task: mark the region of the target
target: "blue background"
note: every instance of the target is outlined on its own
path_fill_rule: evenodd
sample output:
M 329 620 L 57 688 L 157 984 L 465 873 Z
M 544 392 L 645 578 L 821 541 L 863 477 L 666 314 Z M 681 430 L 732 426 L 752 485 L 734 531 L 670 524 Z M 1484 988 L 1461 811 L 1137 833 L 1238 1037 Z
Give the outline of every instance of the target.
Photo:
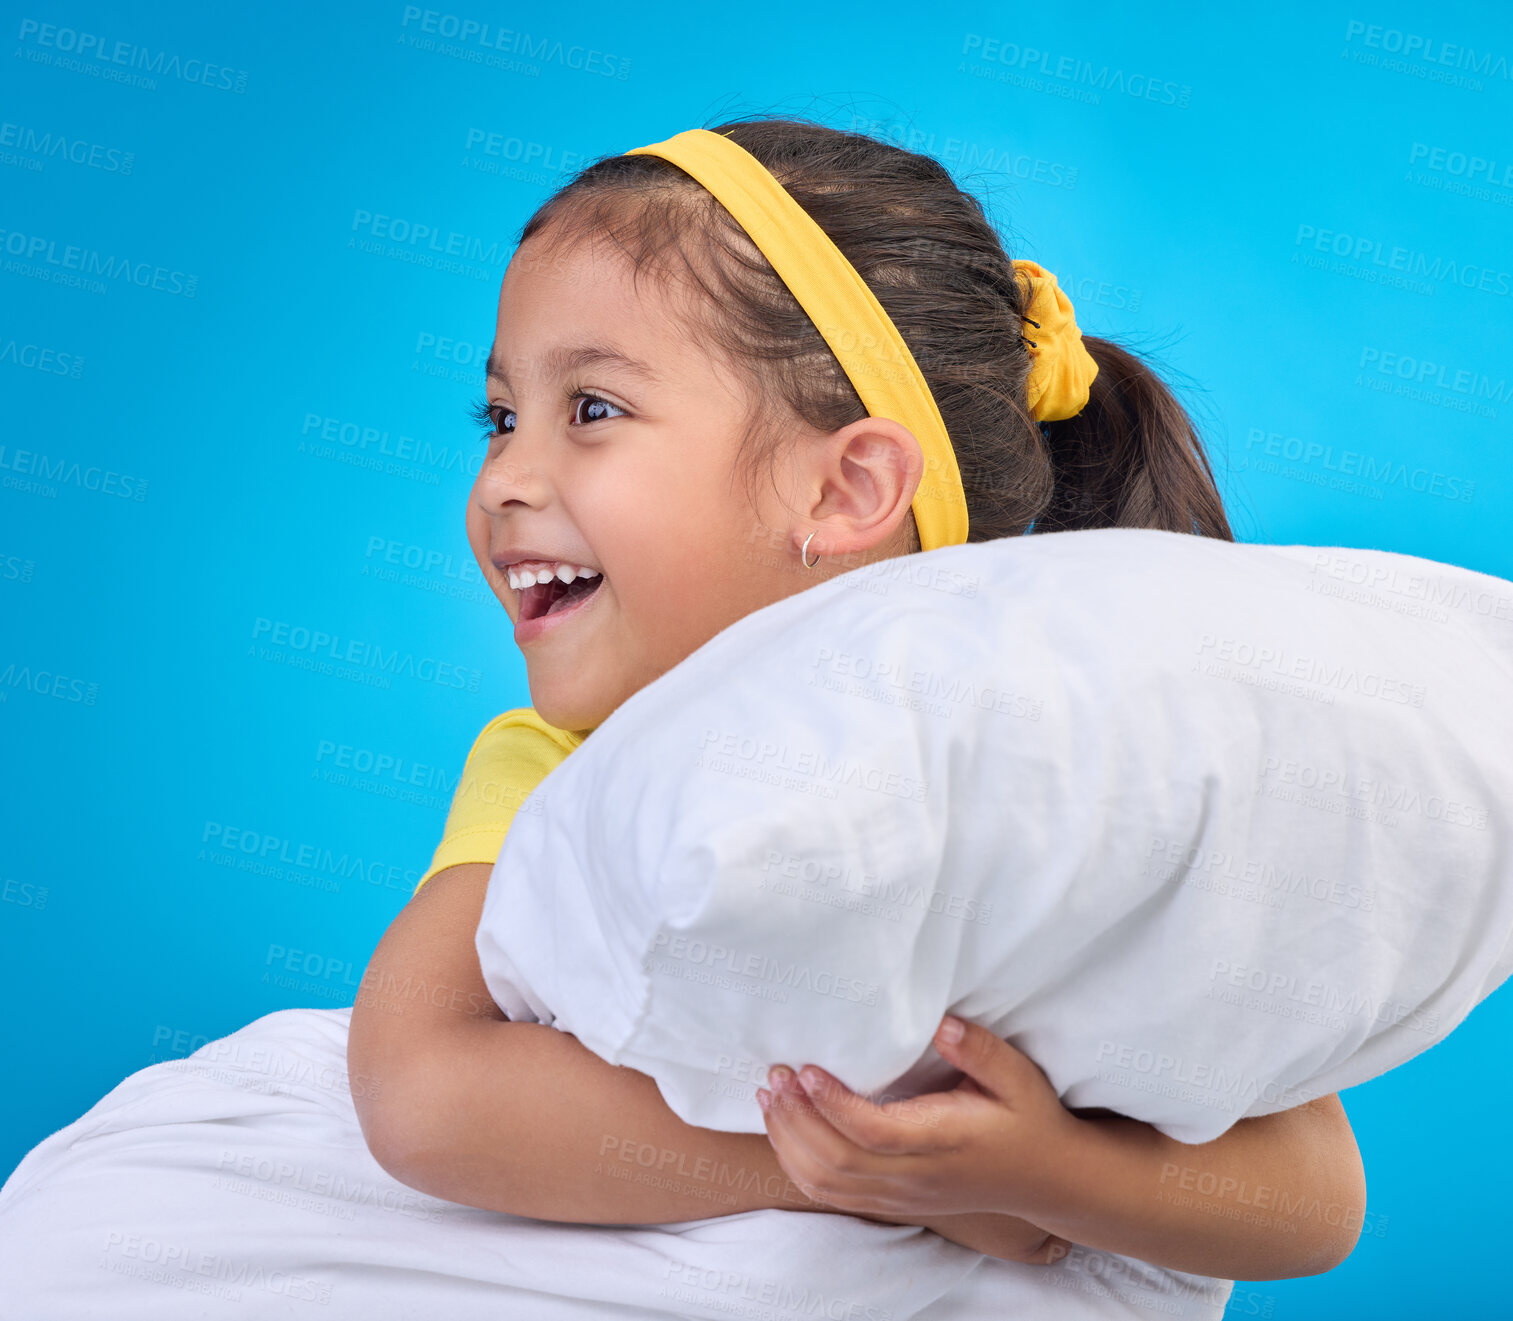
M 529 34 L 544 56 L 455 50 L 401 4 L 240 8 L 5 5 L 0 69 L 0 739 L 5 750 L 0 871 L 6 1046 L 0 1171 L 131 1073 L 283 1007 L 349 1005 L 371 951 L 431 858 L 468 745 L 490 716 L 530 700 L 505 614 L 480 582 L 463 535 L 463 505 L 483 446 L 468 419 L 511 238 L 532 209 L 580 162 L 749 111 L 807 114 L 936 154 L 989 203 L 1012 248 L 1060 275 L 1084 327 L 1155 353 L 1201 423 L 1242 540 L 1391 548 L 1513 578 L 1513 25 L 1505 6 L 1274 4 L 1241 22 L 1171 6 L 824 8 L 783 2 L 726 17 L 591 2 L 566 10 L 461 1 L 436 12 Z M 1440 1047 L 1344 1098 L 1367 1162 L 1371 1225 L 1351 1260 L 1328 1276 L 1237 1287 L 1232 1314 L 1331 1318 L 1482 1314 L 1503 1306 L 1511 1156 L 1503 1121 L 1513 996 L 1504 990 Z M 382 647 L 415 674 L 359 665 L 353 678 L 299 667 L 309 654 L 270 643 L 278 623 Z M 41 24 L 136 47 L 156 70 L 115 66 L 43 43 Z M 463 270 L 444 269 L 435 250 L 372 216 L 477 240 Z M 122 260 L 134 274 L 67 284 L 70 245 Z M 1407 471 L 1402 484 L 1341 477 L 1344 450 Z M 1382 281 L 1396 247 L 1428 268 L 1408 288 Z M 313 865 L 249 870 L 268 840 Z M 1100 69 L 1148 96 L 1077 80 Z M 1500 181 L 1467 181 L 1473 155 Z

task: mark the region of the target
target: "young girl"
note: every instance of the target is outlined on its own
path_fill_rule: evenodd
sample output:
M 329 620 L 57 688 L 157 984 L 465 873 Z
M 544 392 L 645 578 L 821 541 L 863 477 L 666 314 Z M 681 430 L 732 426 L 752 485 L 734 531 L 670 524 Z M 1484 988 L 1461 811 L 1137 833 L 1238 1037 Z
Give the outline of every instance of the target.
M 747 232 L 711 191 L 652 148 L 596 162 L 546 202 L 527 223 L 502 287 L 485 404 L 488 452 L 466 514 L 473 553 L 514 623 L 534 706 L 495 719 L 473 745 L 432 867 L 377 949 L 351 1018 L 350 1068 L 386 1080 L 379 1096 L 356 1102 L 374 1156 L 401 1181 L 439 1197 L 525 1216 L 588 1223 L 672 1223 L 705 1213 L 701 1189 L 605 1179 L 604 1136 L 624 1132 L 687 1158 L 763 1171 L 762 1191 L 730 1209 L 816 1209 L 828 1176 L 869 1156 L 861 1136 L 878 1114 L 838 1090 L 816 1112 L 785 1068 L 773 1069 L 767 1136 L 695 1130 L 672 1115 L 648 1077 L 606 1064 L 561 1031 L 505 1020 L 484 990 L 472 940 L 493 860 L 523 797 L 624 700 L 748 612 L 858 565 L 919 550 L 922 491 L 947 479 L 904 425 L 869 412 L 832 350 L 847 328 L 819 327 Z M 762 163 L 843 253 L 896 325 L 938 405 L 966 499 L 969 540 L 1121 524 L 1231 537 L 1201 446 L 1181 405 L 1138 360 L 1107 341 L 1078 337 L 1070 305 L 1037 266 L 1011 263 L 980 208 L 933 159 L 807 122 L 757 120 L 716 129 Z M 1350 1253 L 1360 1227 L 1365 1189 L 1352 1134 L 1336 1096 L 1235 1128 L 1199 1149 L 1117 1116 L 1070 1116 L 1025 1056 L 975 1028 L 960 1041 L 936 1044 L 972 1081 L 956 1098 L 973 1117 L 973 1167 L 1018 1171 L 1000 1200 L 1026 1215 L 963 1213 L 980 1191 L 956 1199 L 925 1169 L 890 1184 L 887 1197 L 829 1196 L 828 1206 L 922 1225 L 993 1256 L 1030 1263 L 1057 1260 L 1070 1242 L 1201 1274 L 1258 1279 L 1326 1271 Z M 1335 1212 L 1314 1218 L 1231 1217 L 1217 1200 L 1162 1196 L 1162 1173 L 1175 1165 L 1291 1192 Z M 411 979 L 451 988 L 445 1006 L 386 1012 L 383 988 Z
M 950 1094 L 969 1164 L 944 1159 L 886 1172 L 887 1196 L 859 1196 L 850 1182 L 880 1157 L 868 1141 L 877 1109 L 821 1090 L 813 1106 L 773 1067 L 767 1136 L 694 1129 L 672 1115 L 649 1077 L 604 1063 L 564 1032 L 505 1020 L 484 986 L 473 941 L 489 873 L 514 809 L 619 704 L 742 616 L 848 568 L 958 540 L 1121 524 L 1230 536 L 1204 457 L 1182 408 L 1140 362 L 1106 341 L 1078 337 L 1069 304 L 1037 267 L 1012 265 L 980 209 L 932 159 L 803 121 L 751 121 L 719 130 L 773 174 L 859 272 L 923 373 L 913 403 L 938 409 L 938 436 L 862 404 L 867 369 L 897 384 L 898 361 L 835 356 L 847 326 L 818 327 L 745 230 L 707 189 L 653 150 L 604 159 L 579 175 L 531 218 L 503 282 L 488 387 L 489 450 L 467 510 L 468 537 L 525 654 L 533 706 L 492 721 L 473 748 L 434 865 L 375 951 L 354 1010 L 278 1010 L 189 1057 L 141 1070 L 27 1155 L 0 1192 L 0 1318 L 99 1315 L 117 1318 L 287 1314 L 302 1301 L 333 1305 L 319 1315 L 509 1318 L 779 1315 L 925 1318 L 1222 1314 L 1229 1280 L 1326 1271 L 1352 1250 L 1365 1204 L 1358 1153 L 1337 1097 L 1236 1125 L 1216 1142 L 1189 1148 L 1117 1115 L 1067 1113 L 1028 1059 L 979 1030 L 938 1046 L 970 1079 Z M 1235 1198 L 1174 1193 L 1194 1170 L 1212 1187 L 1282 1189 L 1295 1215 L 1237 1215 Z M 679 1177 L 649 1179 L 617 1154 L 650 1149 Z M 965 521 L 941 516 L 964 493 Z

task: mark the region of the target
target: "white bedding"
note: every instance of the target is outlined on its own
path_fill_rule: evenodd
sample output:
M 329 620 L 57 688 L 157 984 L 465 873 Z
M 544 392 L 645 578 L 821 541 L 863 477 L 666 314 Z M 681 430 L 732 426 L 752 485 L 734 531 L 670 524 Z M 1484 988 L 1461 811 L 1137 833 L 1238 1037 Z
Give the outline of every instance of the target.
M 538 788 L 511 828 L 491 878 L 476 943 L 488 988 L 510 1017 L 555 1023 L 605 1059 L 652 1075 L 673 1111 L 699 1127 L 763 1132 L 754 1092 L 770 1062 L 821 1064 L 858 1092 L 908 1096 L 956 1081 L 929 1041 L 945 1011 L 982 1023 L 1031 1056 L 1069 1107 L 1108 1107 L 1186 1142 L 1209 1142 L 1242 1116 L 1269 1114 L 1377 1077 L 1441 1040 L 1513 970 L 1513 582 L 1391 551 L 1240 544 L 1152 530 L 1110 529 L 958 545 L 853 571 L 744 617 L 624 703 Z
M 31 1150 L 0 1190 L 0 1321 L 202 1321 L 206 1318 L 350 1318 L 354 1321 L 648 1321 L 653 1318 L 879 1321 L 1072 1321 L 1153 1315 L 1211 1321 L 1222 1316 L 1230 1283 L 1160 1270 L 1131 1259 L 1080 1250 L 1055 1267 L 1030 1267 L 982 1258 L 925 1232 L 836 1215 L 767 1210 L 653 1227 L 567 1225 L 478 1210 L 417 1193 L 383 1172 L 366 1149 L 353 1107 L 345 1063 L 349 1009 L 289 1009 L 271 1013 L 180 1060 L 153 1064 L 129 1076 L 81 1117 Z
M 554 1020 L 605 1057 L 652 1073 L 672 1107 L 697 1124 L 760 1131 L 752 1092 L 768 1059 L 817 1060 L 857 1086 L 923 1091 L 944 1081 L 923 1046 L 948 1006 L 1016 1038 L 1072 1105 L 1103 1105 L 1196 1136 L 1302 1097 L 1241 1095 L 1191 1077 L 1189 1065 L 1251 1067 L 1252 1078 L 1316 1094 L 1374 1075 L 1441 1037 L 1508 974 L 1511 589 L 1500 580 L 1386 553 L 1238 547 L 1163 534 L 1132 533 L 1102 588 L 1078 561 L 1114 533 L 1025 538 L 1030 563 L 1060 567 L 1041 582 L 1038 613 L 1011 591 L 975 643 L 948 624 L 983 548 L 955 547 L 837 580 L 739 622 L 627 703 L 537 789 L 543 811 L 518 813 L 491 884 L 477 946 L 491 990 L 512 1016 Z M 144 1067 L 25 1157 L 0 1191 L 0 1321 L 300 1316 L 463 1321 L 574 1318 L 843 1318 L 847 1321 L 1085 1321 L 1109 1317 L 1220 1318 L 1231 1285 L 1081 1248 L 1053 1268 L 996 1263 L 924 1232 L 839 1216 L 772 1210 L 657 1227 L 588 1227 L 531 1221 L 420 1196 L 383 1172 L 362 1141 L 344 1068 L 349 1009 L 290 1009 L 268 1014 L 186 1059 Z M 920 613 L 907 636 L 938 648 L 931 666 L 947 674 L 1029 657 L 973 721 L 1016 732 L 993 767 L 971 721 L 897 703 L 896 686 L 853 686 L 836 653 L 805 671 L 844 680 L 827 709 L 863 717 L 795 725 L 828 705 L 783 689 L 783 648 L 750 659 L 764 631 L 843 604 L 880 632 L 855 634 L 839 652 L 890 662 L 885 625 L 904 608 Z M 891 776 L 846 797 L 819 798 L 812 774 L 789 781 L 778 815 L 795 827 L 776 850 L 756 778 L 739 776 L 740 754 L 690 779 L 686 761 L 706 729 L 841 758 L 854 735 L 899 734 L 862 761 Z M 676 975 L 647 976 L 674 937 L 730 941 L 747 950 L 820 944 L 830 991 L 782 1002 Z M 1247 640 L 1282 649 L 1300 626 L 1340 647 L 1374 646 L 1375 694 L 1324 683 L 1284 701 L 1236 648 Z M 1005 839 L 1015 884 L 999 895 L 943 828 L 950 796 L 904 797 L 909 781 L 947 785 L 1014 785 L 996 806 L 1017 825 Z M 1244 598 L 1204 599 L 1202 621 L 1140 591 L 1139 546 L 1173 554 L 1162 579 L 1174 593 L 1217 556 L 1270 566 Z M 803 876 L 818 832 L 835 838 L 828 861 L 864 877 L 921 859 L 932 882 L 922 906 Z M 1308 1016 L 1310 985 L 1334 975 L 1391 1012 Z M 1230 1003 L 1215 962 L 1265 968 L 1262 1009 Z M 1307 886 L 1280 893 L 1248 864 L 1287 862 L 1277 848 L 1302 841 Z M 1387 822 L 1364 783 L 1426 791 Z M 1174 699 L 1155 670 L 1179 653 L 1189 668 Z M 871 1006 L 835 993 L 839 976 L 876 987 Z M 1342 600 L 1356 570 L 1389 575 Z M 727 686 L 706 700 L 686 676 Z M 674 690 L 688 719 L 666 719 Z

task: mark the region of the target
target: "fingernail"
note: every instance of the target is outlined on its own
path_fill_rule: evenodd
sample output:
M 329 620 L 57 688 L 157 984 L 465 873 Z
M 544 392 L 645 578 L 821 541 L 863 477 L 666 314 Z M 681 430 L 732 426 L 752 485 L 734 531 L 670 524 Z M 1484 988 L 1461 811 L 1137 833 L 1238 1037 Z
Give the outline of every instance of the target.
M 771 1094 L 764 1088 L 758 1088 L 756 1095 L 759 1105 L 764 1111 L 768 1110 L 771 1104 Z
M 941 1024 L 937 1031 L 937 1038 L 949 1044 L 959 1042 L 964 1035 L 965 1029 L 963 1022 L 953 1016 L 947 1015 L 943 1019 Z
M 787 1087 L 793 1076 L 792 1071 L 786 1066 L 779 1065 L 770 1069 L 768 1074 L 769 1080 L 775 1090 L 781 1090 Z
M 820 1075 L 811 1070 L 802 1070 L 798 1076 L 798 1080 L 806 1094 L 813 1096 L 823 1087 L 823 1080 Z

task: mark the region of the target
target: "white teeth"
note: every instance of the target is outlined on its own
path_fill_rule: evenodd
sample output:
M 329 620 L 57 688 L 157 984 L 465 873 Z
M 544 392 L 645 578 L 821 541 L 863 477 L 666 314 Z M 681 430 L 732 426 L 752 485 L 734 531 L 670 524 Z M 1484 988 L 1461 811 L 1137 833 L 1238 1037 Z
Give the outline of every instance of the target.
M 518 570 L 512 567 L 506 572 L 510 586 L 518 592 L 534 585 L 544 584 L 555 578 L 566 584 L 572 582 L 576 578 L 590 578 L 600 576 L 599 570 L 560 561 L 555 567 L 548 567 L 537 570 Z

